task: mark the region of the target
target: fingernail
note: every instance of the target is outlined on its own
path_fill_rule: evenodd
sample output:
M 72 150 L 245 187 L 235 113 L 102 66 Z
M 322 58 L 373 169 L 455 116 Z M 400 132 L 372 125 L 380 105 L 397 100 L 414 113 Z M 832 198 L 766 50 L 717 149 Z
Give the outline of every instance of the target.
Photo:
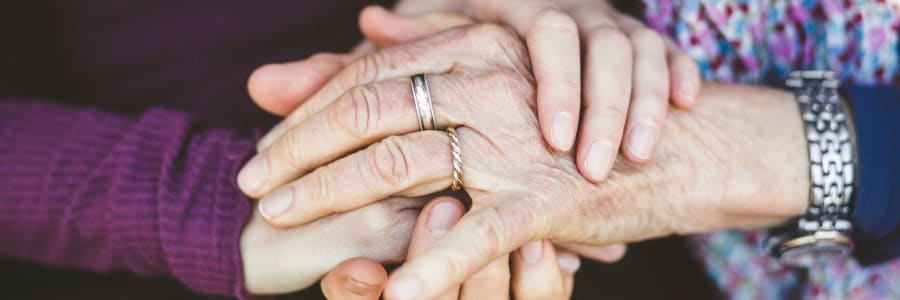
M 422 289 L 422 282 L 419 278 L 414 276 L 406 275 L 397 278 L 394 283 L 392 289 L 393 298 L 400 300 L 413 300 L 418 299 Z
M 571 144 L 574 139 L 575 131 L 575 126 L 573 117 L 568 112 L 560 112 L 553 117 L 551 122 L 551 139 L 556 148 L 567 152 L 571 148 Z
M 590 145 L 584 164 L 584 167 L 587 171 L 592 179 L 596 181 L 601 181 L 605 179 L 613 162 L 615 153 L 611 144 L 607 141 L 597 141 Z
M 257 152 L 261 152 L 275 141 L 279 137 L 285 132 L 286 124 L 285 126 L 284 121 L 277 124 L 267 133 L 258 141 L 256 148 Z
M 458 207 L 448 202 L 440 202 L 433 207 L 430 215 L 427 224 L 432 236 L 435 238 L 439 238 L 445 235 L 454 224 L 461 216 Z
M 259 209 L 261 215 L 267 219 L 271 219 L 277 217 L 283 213 L 292 205 L 293 197 L 293 191 L 289 188 L 282 188 L 271 193 L 265 196 L 260 200 Z
M 344 285 L 345 289 L 356 295 L 361 296 L 368 296 L 373 294 L 377 292 L 376 289 L 377 287 L 370 285 L 356 279 L 351 276 L 348 276 L 346 281 Z
M 542 255 L 543 241 L 532 241 L 525 244 L 521 247 L 521 255 L 523 260 L 528 263 L 536 263 L 541 260 Z
M 557 252 L 558 262 L 559 267 L 561 271 L 565 273 L 572 274 L 576 272 L 580 267 L 580 258 L 573 254 L 566 252 Z
M 646 160 L 650 158 L 653 145 L 658 138 L 659 132 L 657 128 L 647 122 L 638 122 L 630 131 L 628 136 L 629 144 L 628 150 L 634 157 L 642 160 Z
M 249 161 L 239 172 L 237 179 L 238 185 L 243 192 L 247 194 L 253 195 L 257 190 L 261 188 L 265 181 L 268 169 L 268 165 L 266 157 L 261 154 L 259 154 Z

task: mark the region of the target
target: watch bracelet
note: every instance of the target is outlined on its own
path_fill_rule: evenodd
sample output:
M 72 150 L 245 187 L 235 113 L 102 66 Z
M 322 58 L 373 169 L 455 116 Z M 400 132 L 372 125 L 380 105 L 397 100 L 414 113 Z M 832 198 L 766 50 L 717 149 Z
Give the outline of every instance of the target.
M 786 81 L 786 86 L 794 92 L 798 103 L 807 141 L 810 164 L 810 186 L 809 205 L 804 215 L 797 220 L 799 234 L 813 234 L 820 231 L 837 231 L 849 235 L 852 230 L 850 216 L 855 184 L 855 162 L 854 147 L 845 107 L 838 89 L 840 83 L 831 71 L 793 71 Z

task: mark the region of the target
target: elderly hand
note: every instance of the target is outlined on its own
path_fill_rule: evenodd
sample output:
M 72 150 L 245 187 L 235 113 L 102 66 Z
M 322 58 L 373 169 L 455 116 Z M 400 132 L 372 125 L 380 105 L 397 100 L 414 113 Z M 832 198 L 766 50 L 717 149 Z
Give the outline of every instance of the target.
M 537 84 L 537 109 L 539 123 L 545 138 L 555 150 L 566 151 L 570 149 L 575 138 L 579 117 L 583 113 L 576 160 L 583 175 L 595 182 L 605 180 L 624 135 L 623 153 L 634 162 L 643 162 L 650 159 L 661 129 L 670 97 L 675 105 L 684 108 L 691 107 L 700 88 L 699 72 L 694 62 L 672 43 L 630 16 L 620 13 L 605 0 L 405 0 L 398 3 L 396 8 L 398 12 L 411 15 L 437 11 L 453 11 L 482 21 L 495 22 L 508 26 L 525 39 Z
M 459 287 L 455 287 L 435 299 L 509 299 L 510 289 L 515 299 L 527 300 L 532 299 L 569 299 L 574 286 L 574 274 L 581 264 L 577 256 L 565 250 L 556 249 L 548 242 L 535 244 L 532 248 L 519 250 L 510 257 L 504 256 L 495 260 L 468 279 Z M 322 279 L 321 288 L 328 299 L 378 299 L 387 281 L 387 271 L 376 261 L 364 258 L 355 258 L 343 262 Z M 457 200 L 446 196 L 432 201 L 422 211 L 413 233 L 408 254 L 410 259 L 425 251 L 457 222 L 464 213 L 464 206 Z M 546 253 L 538 258 L 533 254 L 542 252 Z
M 598 245 L 649 238 L 674 233 L 690 233 L 732 227 L 755 227 L 772 225 L 802 212 L 806 204 L 806 148 L 795 103 L 787 92 L 735 86 L 711 86 L 699 97 L 705 99 L 692 116 L 677 111 L 666 121 L 657 161 L 644 165 L 620 164 L 606 184 L 598 186 L 580 176 L 570 155 L 549 149 L 542 141 L 535 114 L 534 83 L 524 48 L 514 34 L 494 25 L 476 25 L 454 29 L 435 36 L 376 52 L 348 65 L 320 93 L 335 93 L 337 99 L 320 110 L 298 109 L 300 122 L 248 163 L 247 169 L 266 170 L 254 178 L 257 187 L 279 185 L 299 173 L 305 175 L 261 199 L 260 208 L 269 223 L 283 227 L 309 222 L 329 214 L 351 210 L 390 195 L 416 196 L 446 189 L 450 183 L 451 157 L 446 133 L 432 131 L 416 132 L 418 125 L 407 76 L 427 72 L 438 127 L 457 127 L 463 158 L 464 186 L 473 199 L 472 209 L 441 240 L 394 272 L 385 292 L 390 299 L 431 298 L 459 284 L 487 264 L 530 241 L 546 239 Z
M 373 50 L 363 45 L 352 53 L 343 55 L 329 54 L 319 54 L 307 60 L 285 64 L 272 64 L 261 67 L 252 75 L 248 83 L 248 89 L 255 102 L 262 107 L 278 114 L 287 114 L 310 96 L 351 61 Z M 360 15 L 360 21 L 365 37 L 383 47 L 414 40 L 432 35 L 447 29 L 462 25 L 471 24 L 470 20 L 453 14 L 435 13 L 413 18 L 405 17 L 388 12 L 378 7 L 369 7 Z M 603 262 L 615 262 L 622 258 L 627 248 L 620 244 L 597 247 L 566 243 L 557 243 L 557 245 L 586 257 Z M 300 122 L 305 114 L 296 113 L 288 116 L 286 120 L 277 126 L 259 142 L 258 149 L 262 151 L 283 135 L 286 127 L 291 127 Z M 321 109 L 325 102 L 313 100 L 302 108 L 309 110 Z
M 580 116 L 584 116 L 576 149 L 578 168 L 584 176 L 594 182 L 603 181 L 609 173 L 621 144 L 625 156 L 635 163 L 651 159 L 667 109 L 670 97 L 675 105 L 684 108 L 692 107 L 700 87 L 699 72 L 695 63 L 672 43 L 631 17 L 618 12 L 604 1 L 590 0 L 534 0 L 518 1 L 496 0 L 408 0 L 396 5 L 399 12 L 411 15 L 427 13 L 426 22 L 386 16 L 389 12 L 377 7 L 368 7 L 360 16 L 360 26 L 367 39 L 382 47 L 419 38 L 468 21 L 445 13 L 450 12 L 463 13 L 480 20 L 497 22 L 510 26 L 526 40 L 537 84 L 537 108 L 540 126 L 548 143 L 557 151 L 567 151 L 573 147 Z M 302 62 L 259 69 L 251 79 L 250 94 L 263 107 L 277 114 L 286 114 L 311 95 L 329 76 L 357 57 L 371 51 L 370 47 L 363 47 L 349 55 L 319 55 Z M 289 118 L 259 143 L 262 149 L 274 140 L 284 128 L 296 125 L 296 120 Z M 304 105 L 316 110 L 333 99 L 313 97 Z M 301 79 L 294 76 L 298 68 L 312 69 L 310 76 Z M 261 84 L 272 78 L 269 82 L 285 82 L 277 88 Z

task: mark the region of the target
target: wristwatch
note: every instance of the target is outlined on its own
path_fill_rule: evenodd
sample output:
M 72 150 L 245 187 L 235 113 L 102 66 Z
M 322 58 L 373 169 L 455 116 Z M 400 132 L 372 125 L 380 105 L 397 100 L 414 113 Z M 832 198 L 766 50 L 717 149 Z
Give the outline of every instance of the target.
M 798 102 L 808 144 L 810 164 L 810 182 L 809 205 L 804 215 L 779 228 L 773 229 L 765 243 L 765 247 L 784 264 L 802 267 L 807 267 L 824 262 L 847 257 L 852 249 L 853 243 L 851 237 L 852 225 L 849 219 L 852 207 L 855 178 L 855 147 L 853 141 L 853 132 L 849 122 L 844 100 L 839 91 L 839 82 L 831 71 L 792 71 L 786 81 L 786 87 L 794 92 Z

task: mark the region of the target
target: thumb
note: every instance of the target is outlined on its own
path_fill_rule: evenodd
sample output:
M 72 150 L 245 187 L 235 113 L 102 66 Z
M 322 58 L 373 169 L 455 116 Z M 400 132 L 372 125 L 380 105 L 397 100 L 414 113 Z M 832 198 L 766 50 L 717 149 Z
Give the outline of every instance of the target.
M 337 266 L 322 279 L 321 284 L 321 288 L 323 293 L 327 299 L 343 300 L 348 299 L 358 299 L 362 300 L 369 299 L 374 300 L 378 298 L 387 281 L 387 272 L 379 263 L 373 260 L 365 258 L 354 258 L 343 262 Z
M 432 35 L 450 28 L 473 23 L 470 19 L 455 14 L 441 13 L 433 13 L 416 17 L 402 16 L 379 6 L 368 6 L 361 13 L 359 19 L 360 29 L 366 39 L 370 41 L 380 48 L 386 47 Z
M 255 103 L 265 110 L 274 114 L 283 116 L 288 114 L 305 101 L 317 91 L 330 79 L 353 59 L 353 54 L 343 54 L 321 53 L 304 60 L 279 64 L 270 64 L 257 68 L 249 77 L 247 86 L 248 92 Z

